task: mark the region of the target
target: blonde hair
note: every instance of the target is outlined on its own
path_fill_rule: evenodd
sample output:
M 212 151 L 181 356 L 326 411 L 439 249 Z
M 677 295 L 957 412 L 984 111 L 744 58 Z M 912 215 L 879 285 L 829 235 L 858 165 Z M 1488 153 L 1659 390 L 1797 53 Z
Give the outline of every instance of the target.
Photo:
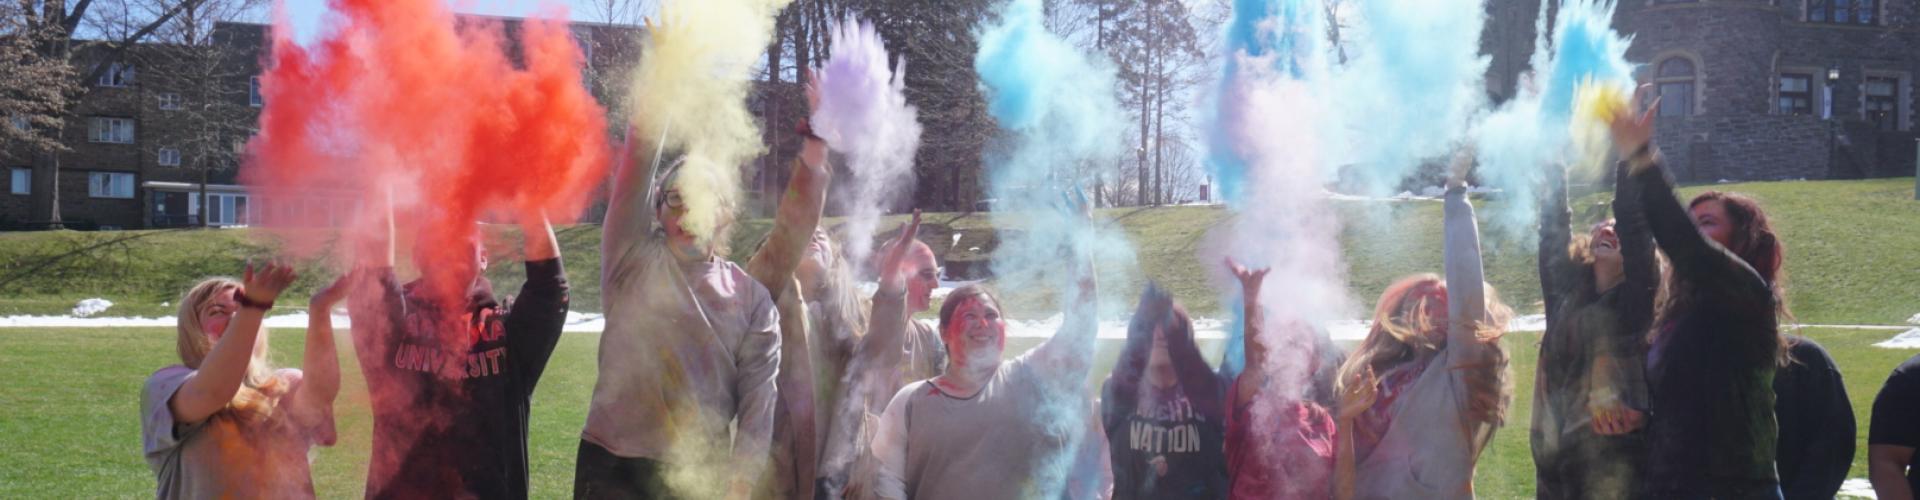
M 1445 284 L 1440 276 L 1429 273 L 1403 278 L 1387 288 L 1376 307 L 1372 326 L 1367 336 L 1342 365 L 1337 382 L 1338 392 L 1346 399 L 1352 384 L 1378 384 L 1376 377 L 1395 367 L 1441 349 L 1427 333 L 1448 326 L 1432 324 L 1428 312 L 1434 308 L 1447 306 L 1433 299 L 1435 293 L 1413 293 L 1433 290 Z M 1476 341 L 1487 345 L 1487 357 L 1444 369 L 1465 370 L 1469 391 L 1469 417 L 1477 421 L 1502 423 L 1512 390 L 1507 372 L 1509 356 L 1498 342 L 1513 314 L 1511 308 L 1501 301 L 1495 288 L 1485 283 L 1485 318 L 1474 326 Z M 1363 400 L 1344 400 L 1339 403 L 1342 408 L 1364 408 L 1374 405 L 1373 397 Z
M 177 351 L 183 365 L 197 371 L 212 348 L 212 341 L 200 319 L 200 312 L 216 295 L 231 290 L 241 290 L 242 284 L 232 278 L 216 277 L 201 281 L 182 296 L 177 317 Z M 268 356 L 270 350 L 268 333 L 263 326 L 256 340 L 242 385 L 223 412 L 230 411 L 233 416 L 246 420 L 260 421 L 270 417 L 274 402 L 288 389 L 275 375 Z

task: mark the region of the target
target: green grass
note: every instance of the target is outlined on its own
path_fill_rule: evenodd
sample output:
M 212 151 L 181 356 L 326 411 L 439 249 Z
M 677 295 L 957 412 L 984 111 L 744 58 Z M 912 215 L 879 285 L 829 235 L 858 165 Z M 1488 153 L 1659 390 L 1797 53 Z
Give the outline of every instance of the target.
M 0 329 L 0 375 L 10 382 L 0 388 L 0 448 L 0 498 L 135 498 L 151 496 L 154 480 L 140 455 L 138 401 L 143 380 L 159 367 L 175 363 L 172 328 L 102 328 L 98 329 Z M 530 437 L 532 498 L 558 498 L 570 495 L 575 453 L 596 372 L 597 334 L 567 334 L 560 343 L 534 397 Z M 1531 498 L 1533 473 L 1527 435 L 1538 334 L 1514 334 L 1504 340 L 1513 356 L 1516 398 L 1506 427 L 1498 432 L 1479 465 L 1475 487 L 1484 498 Z M 340 440 L 336 446 L 317 450 L 313 471 L 317 491 L 322 498 L 358 498 L 364 486 L 371 428 L 366 389 L 346 335 L 337 340 L 342 353 L 343 391 L 335 407 Z M 1872 398 L 1891 369 L 1917 351 L 1871 348 L 1890 334 L 1884 331 L 1810 330 L 1808 334 L 1829 348 L 1843 372 L 1858 423 L 1860 443 L 1851 477 L 1864 477 L 1865 438 Z M 304 332 L 280 329 L 272 335 L 275 363 L 296 366 L 304 349 Z M 1095 380 L 1103 378 L 1117 354 L 1117 342 L 1102 342 L 1096 357 Z M 1010 352 L 1028 348 L 1034 339 L 1014 339 Z M 1209 343 L 1208 350 L 1217 353 L 1219 345 Z
M 1920 202 L 1912 201 L 1913 178 L 1856 181 L 1761 182 L 1683 188 L 1685 196 L 1710 188 L 1748 193 L 1763 201 L 1787 244 L 1791 304 L 1802 322 L 1821 324 L 1898 324 L 1920 310 L 1920 258 L 1912 252 L 1920 246 Z M 267 258 L 284 249 L 320 270 L 337 263 L 331 232 L 272 233 L 260 230 L 167 230 L 92 233 L 50 232 L 0 234 L 0 314 L 65 314 L 80 298 L 105 297 L 117 303 L 108 315 L 170 315 L 178 294 L 202 276 L 235 274 L 245 260 Z M 1440 203 L 1336 202 L 1334 208 L 1342 219 L 1350 302 L 1364 310 L 1393 279 L 1412 273 L 1440 270 Z M 1120 297 L 1132 297 L 1149 278 L 1164 285 L 1197 316 L 1220 316 L 1220 300 L 1209 281 L 1217 262 L 1200 262 L 1195 253 L 1207 232 L 1231 216 L 1218 207 L 1101 210 L 1098 217 L 1122 228 L 1136 247 L 1140 266 L 1130 280 L 1102 282 Z M 1526 313 L 1540 310 L 1532 234 L 1495 232 L 1489 224 L 1484 246 L 1488 277 L 1509 304 Z M 994 228 L 988 214 L 927 214 L 923 235 L 949 267 L 979 265 L 988 257 L 972 247 L 990 248 Z M 576 310 L 600 311 L 597 265 L 600 237 L 597 225 L 562 227 L 558 233 L 571 270 Z M 520 280 L 516 229 L 494 228 L 492 278 L 501 290 L 515 290 Z M 741 222 L 733 237 L 734 258 L 742 262 L 771 224 L 765 219 Z M 1010 301 L 1015 318 L 1052 314 L 1050 300 Z M 299 298 L 327 280 L 328 271 L 306 273 L 290 295 Z M 1589 209 L 1605 199 L 1605 194 L 1585 197 L 1578 204 L 1590 218 L 1604 213 Z M 1483 216 L 1503 208 L 1503 200 L 1480 200 Z M 896 215 L 879 225 L 889 231 L 905 219 Z M 955 231 L 964 237 L 957 246 L 949 244 Z

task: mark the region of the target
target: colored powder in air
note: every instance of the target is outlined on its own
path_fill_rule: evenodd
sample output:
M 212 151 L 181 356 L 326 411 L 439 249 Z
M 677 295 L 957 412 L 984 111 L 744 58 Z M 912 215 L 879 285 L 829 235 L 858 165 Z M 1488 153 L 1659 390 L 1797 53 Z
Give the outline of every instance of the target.
M 1611 102 L 1624 102 L 1632 85 L 1631 66 L 1624 57 L 1629 41 L 1610 28 L 1615 3 L 1609 0 L 1576 0 L 1561 4 L 1553 24 L 1555 31 L 1548 37 L 1545 9 L 1535 24 L 1540 31 L 1531 65 L 1538 71 L 1529 78 L 1523 75 L 1517 96 L 1483 116 L 1474 129 L 1479 165 L 1477 176 L 1485 183 L 1503 191 L 1512 202 L 1490 206 L 1481 214 L 1488 219 L 1488 230 L 1496 235 L 1530 234 L 1536 221 L 1540 171 L 1549 168 L 1569 168 L 1570 181 L 1592 181 L 1606 174 L 1605 163 L 1611 148 L 1607 125 L 1596 112 L 1577 112 L 1576 108 Z
M 1403 183 L 1429 164 L 1453 151 L 1465 136 L 1474 114 L 1485 102 L 1483 82 L 1489 59 L 1479 52 L 1485 12 L 1482 0 L 1430 0 L 1426 1 L 1368 1 L 1344 6 L 1358 14 L 1351 26 L 1343 28 L 1342 37 L 1350 41 L 1349 62 L 1335 71 L 1336 93 L 1311 96 L 1336 108 L 1340 115 L 1328 124 L 1345 136 L 1331 138 L 1341 146 L 1331 151 L 1349 154 L 1348 187 L 1376 197 L 1401 192 Z M 1439 179 L 1426 179 L 1432 186 Z
M 814 75 L 822 98 L 818 109 L 814 110 L 810 121 L 816 133 L 848 159 L 853 191 L 850 196 L 835 197 L 848 217 L 844 246 L 854 269 L 865 269 L 877 223 L 884 210 L 912 191 L 914 180 L 912 169 L 921 131 L 915 107 L 907 104 L 905 94 L 905 59 L 889 70 L 885 44 L 871 24 L 850 18 L 832 26 L 832 56 Z
M 1110 166 L 1122 150 L 1123 124 L 1129 121 L 1117 102 L 1114 69 L 1101 58 L 1084 53 L 1046 29 L 1040 0 L 1014 0 L 1002 6 L 998 16 L 981 30 L 974 62 L 990 112 L 1002 130 L 995 155 L 989 157 L 988 192 L 996 200 L 992 215 L 995 227 L 1023 229 L 1003 232 L 992 262 L 997 288 L 1017 302 L 1033 299 L 1035 294 L 1051 292 L 1062 306 L 1070 299 L 1082 269 L 1077 259 L 1093 258 L 1104 286 L 1100 303 L 1116 312 L 1126 303 L 1115 285 L 1129 282 L 1136 266 L 1132 245 L 1115 227 L 1096 221 L 1092 224 L 1060 206 L 1064 198 L 1086 200 L 1081 187 L 1093 184 L 1093 173 Z M 1089 392 L 1085 380 L 1059 380 L 1045 385 L 1049 396 L 1030 416 L 1033 424 L 1047 426 L 1049 434 L 1068 437 L 1063 453 L 1039 456 L 1026 497 L 1056 498 L 1075 485 L 1068 482 L 1075 465 L 1073 454 L 1085 432 Z M 1090 334 L 1072 350 L 1091 356 L 1094 351 Z
M 310 48 L 291 41 L 289 21 L 277 13 L 272 56 L 261 79 L 265 107 L 240 176 L 253 190 L 268 227 L 291 227 L 329 224 L 301 207 L 357 204 L 363 209 L 344 223 L 347 241 L 363 244 L 386 237 L 382 199 L 392 194 L 396 222 L 414 237 L 415 254 L 436 265 L 424 270 L 434 298 L 463 302 L 468 274 L 435 269 L 469 269 L 476 220 L 488 218 L 513 222 L 544 213 L 559 224 L 576 219 L 604 174 L 608 155 L 605 112 L 581 82 L 582 56 L 558 6 L 518 26 L 516 41 L 508 42 L 502 23 L 480 19 L 459 19 L 438 0 L 335 0 L 323 34 Z M 517 48 L 519 64 L 508 52 Z
M 1248 194 L 1231 202 L 1235 216 L 1206 236 L 1198 256 L 1230 306 L 1234 324 L 1220 372 L 1232 378 L 1244 370 L 1261 370 L 1268 378 L 1267 396 L 1296 402 L 1308 396 L 1317 356 L 1316 323 L 1345 318 L 1350 310 L 1339 241 L 1340 223 L 1322 186 L 1335 173 L 1326 151 L 1340 146 L 1325 124 L 1339 113 L 1325 97 L 1341 91 L 1330 86 L 1326 56 L 1315 41 L 1324 34 L 1325 18 L 1317 0 L 1272 0 L 1254 8 L 1237 10 L 1228 30 L 1229 46 L 1241 47 L 1227 54 L 1213 122 L 1208 129 L 1211 161 L 1226 160 L 1245 168 L 1238 191 Z M 1271 268 L 1259 305 L 1265 312 L 1259 342 L 1268 347 L 1264 366 L 1245 366 L 1243 345 L 1246 329 L 1240 283 L 1225 272 L 1221 263 L 1228 256 L 1251 268 Z M 1254 406 L 1255 420 L 1279 420 L 1278 405 Z M 1325 486 L 1298 480 L 1281 486 L 1289 491 L 1314 491 Z M 1255 452 L 1277 457 L 1297 450 L 1254 447 Z M 1246 37 L 1231 26 L 1260 26 L 1256 37 Z
M 741 168 L 764 151 L 760 130 L 746 105 L 753 69 L 771 40 L 775 16 L 791 0 L 687 0 L 664 2 L 662 24 L 653 26 L 634 76 L 630 94 L 634 119 L 642 138 L 650 141 L 665 136 L 665 148 L 682 152 L 685 160 L 672 181 L 688 208 L 680 225 L 703 244 L 710 243 L 730 221 L 739 194 Z

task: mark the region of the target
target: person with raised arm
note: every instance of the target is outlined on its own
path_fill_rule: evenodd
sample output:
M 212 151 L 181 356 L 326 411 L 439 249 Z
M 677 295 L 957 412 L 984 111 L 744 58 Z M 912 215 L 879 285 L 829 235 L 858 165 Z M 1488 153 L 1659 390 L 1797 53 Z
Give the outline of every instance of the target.
M 1330 497 L 1335 464 L 1336 430 L 1332 414 L 1313 398 L 1316 382 L 1313 378 L 1327 354 L 1319 351 L 1332 348 L 1312 327 L 1300 321 L 1284 321 L 1286 331 L 1267 333 L 1267 318 L 1261 301 L 1263 284 L 1270 268 L 1249 269 L 1229 258 L 1224 263 L 1241 287 L 1245 332 L 1241 335 L 1247 366 L 1232 381 L 1227 390 L 1225 455 L 1229 492 L 1226 499 L 1322 499 Z M 1307 366 L 1279 366 L 1282 357 Z
M 1473 498 L 1472 478 L 1478 457 L 1504 421 L 1506 407 L 1512 396 L 1507 354 L 1498 342 L 1512 313 L 1485 282 L 1474 212 L 1467 198 L 1465 177 L 1473 159 L 1464 153 L 1455 158 L 1446 193 L 1444 221 L 1444 278 L 1428 274 L 1403 278 L 1388 287 L 1377 305 L 1371 330 L 1342 367 L 1339 383 L 1340 407 L 1336 413 L 1339 427 L 1334 498 L 1338 499 Z
M 453 253 L 463 258 L 447 261 L 439 250 L 417 242 L 411 255 L 422 278 L 402 285 L 393 267 L 393 218 L 389 202 L 386 240 L 372 245 L 364 267 L 356 270 L 356 290 L 349 305 L 355 350 L 370 393 L 373 419 L 372 457 L 368 467 L 367 498 L 469 497 L 517 499 L 529 496 L 528 435 L 532 395 L 561 336 L 569 304 L 569 288 L 552 228 L 543 214 L 523 217 L 525 281 L 516 297 L 497 298 L 484 272 L 489 262 L 476 225 L 468 225 L 466 238 Z M 431 291 L 434 279 L 463 285 L 455 298 Z
M 1659 272 L 1652 239 L 1635 190 L 1620 188 L 1612 204 L 1615 218 L 1596 224 L 1581 239 L 1570 236 L 1565 169 L 1557 165 L 1547 168 L 1547 191 L 1542 199 L 1538 250 L 1539 272 L 1547 325 L 1540 347 L 1530 437 L 1536 471 L 1536 493 L 1542 499 L 1630 498 L 1645 452 L 1644 434 L 1640 432 L 1647 408 L 1644 334 L 1652 321 L 1654 302 L 1659 286 Z M 1627 180 L 1625 163 L 1620 163 L 1615 182 Z
M 871 448 L 879 465 L 872 493 L 883 499 L 1034 498 L 1069 494 L 1069 473 L 1080 465 L 1081 439 L 1090 439 L 1086 419 L 1090 395 L 1087 385 L 1097 326 L 1095 307 L 1097 289 L 1090 257 L 1076 254 L 1077 285 L 1068 290 L 1062 329 L 1033 349 L 1010 360 L 1003 359 L 1007 329 L 998 298 L 981 285 L 969 285 L 950 292 L 939 312 L 939 329 L 950 359 L 943 374 L 907 385 L 895 395 L 882 416 Z M 1086 207 L 1079 206 L 1077 216 L 1090 220 Z
M 935 377 L 944 371 L 947 359 L 937 329 L 911 316 L 930 307 L 932 290 L 938 286 L 938 270 L 931 249 L 918 239 L 921 215 L 917 209 L 896 238 L 881 248 L 880 278 L 872 299 L 866 334 L 857 341 L 836 385 L 825 439 L 818 488 L 828 498 L 859 498 L 869 493 L 878 465 L 868 451 L 880 417 L 895 394 L 908 383 Z
M 655 182 L 660 150 L 642 151 L 632 130 L 616 165 L 603 230 L 601 271 L 606 327 L 599 344 L 598 372 L 576 462 L 574 492 L 575 498 L 748 498 L 768 467 L 777 397 L 776 378 L 782 362 L 780 316 L 770 291 L 742 267 L 726 259 L 733 207 L 723 205 L 714 234 L 692 234 L 681 223 L 688 210 L 682 192 L 684 176 L 704 174 L 698 169 L 680 168 L 687 163 L 713 161 L 692 153 L 681 157 Z
M 1628 166 L 1626 179 L 1619 182 L 1621 197 L 1639 201 L 1656 244 L 1670 261 L 1665 296 L 1654 317 L 1647 363 L 1650 402 L 1646 428 L 1649 449 L 1638 486 L 1650 498 L 1782 498 L 1776 467 L 1777 425 L 1772 381 L 1789 352 L 1778 322 L 1785 309 L 1780 281 L 1784 247 L 1772 232 L 1759 206 L 1709 192 L 1683 207 L 1652 140 L 1658 100 L 1642 111 L 1628 103 L 1614 110 L 1611 127 L 1614 144 Z M 1643 85 L 1632 102 L 1639 103 L 1649 88 Z
M 1194 338 L 1192 320 L 1168 292 L 1151 283 L 1143 292 L 1128 328 L 1128 335 L 1113 372 L 1101 386 L 1100 415 L 1108 440 L 1115 486 L 1114 499 L 1216 499 L 1225 496 L 1228 472 L 1233 466 L 1224 462 L 1223 442 L 1229 420 L 1223 384 L 1203 357 Z
M 797 272 L 803 265 L 822 216 L 827 188 L 831 184 L 832 168 L 828 163 L 828 143 L 812 132 L 810 123 L 803 121 L 798 130 L 803 137 L 802 149 L 792 165 L 787 189 L 779 204 L 770 233 L 748 262 L 745 270 L 776 299 L 780 329 L 780 360 L 776 382 L 778 389 L 771 439 L 771 467 L 759 494 L 773 498 L 812 498 L 819 459 L 820 423 L 816 413 L 814 369 L 811 364 L 809 315 L 805 304 L 813 299 L 799 283 Z M 805 92 L 810 108 L 819 108 L 820 92 L 811 70 L 802 72 L 807 82 Z
M 145 459 L 156 478 L 155 499 L 216 498 L 313 498 L 315 494 L 308 457 L 311 446 L 333 446 L 337 437 L 332 407 L 340 387 L 338 362 L 328 313 L 346 290 L 342 279 L 315 295 L 310 302 L 310 326 L 301 369 L 271 367 L 268 336 L 261 321 L 296 275 L 290 267 L 274 263 L 258 267 L 248 264 L 241 281 L 224 278 L 207 279 L 194 286 L 181 298 L 176 340 L 180 364 L 162 368 L 147 379 L 141 396 L 142 446 Z

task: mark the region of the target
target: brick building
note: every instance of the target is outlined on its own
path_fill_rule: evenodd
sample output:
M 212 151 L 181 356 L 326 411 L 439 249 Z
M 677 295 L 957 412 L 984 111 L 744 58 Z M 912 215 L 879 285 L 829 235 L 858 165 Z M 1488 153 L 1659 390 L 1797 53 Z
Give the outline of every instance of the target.
M 1915 77 L 1920 77 L 1920 0 L 1621 0 L 1612 23 L 1617 31 L 1632 37 L 1628 59 L 1643 63 L 1638 79 L 1654 85 L 1663 101 L 1657 139 L 1676 176 L 1685 181 L 1860 178 L 1914 175 L 1916 151 Z M 1511 95 L 1515 76 L 1523 72 L 1532 50 L 1533 20 L 1541 8 L 1556 9 L 1554 0 L 1516 0 L 1489 3 L 1489 31 L 1482 44 L 1493 57 L 1488 89 L 1496 98 Z
M 68 148 L 57 159 L 10 144 L 0 149 L 0 168 L 7 172 L 7 190 L 0 193 L 0 229 L 46 226 L 56 197 L 63 222 L 71 228 L 135 229 L 192 226 L 245 226 L 259 215 L 260 205 L 236 182 L 240 147 L 253 135 L 263 102 L 258 88 L 262 62 L 270 47 L 267 25 L 219 22 L 205 46 L 142 44 L 109 59 L 105 50 L 82 51 L 74 57 L 82 70 L 107 65 L 99 78 L 88 83 L 60 138 Z M 585 79 L 592 93 L 606 103 L 623 92 L 641 32 L 637 28 L 576 22 L 572 28 L 588 60 Z M 321 220 L 346 215 L 352 208 L 351 193 L 334 193 L 317 186 L 301 200 L 275 200 L 275 209 L 303 210 Z M 463 15 L 462 22 L 500 22 L 509 42 L 516 40 L 521 20 Z M 518 48 L 510 43 L 507 49 L 517 59 Z

